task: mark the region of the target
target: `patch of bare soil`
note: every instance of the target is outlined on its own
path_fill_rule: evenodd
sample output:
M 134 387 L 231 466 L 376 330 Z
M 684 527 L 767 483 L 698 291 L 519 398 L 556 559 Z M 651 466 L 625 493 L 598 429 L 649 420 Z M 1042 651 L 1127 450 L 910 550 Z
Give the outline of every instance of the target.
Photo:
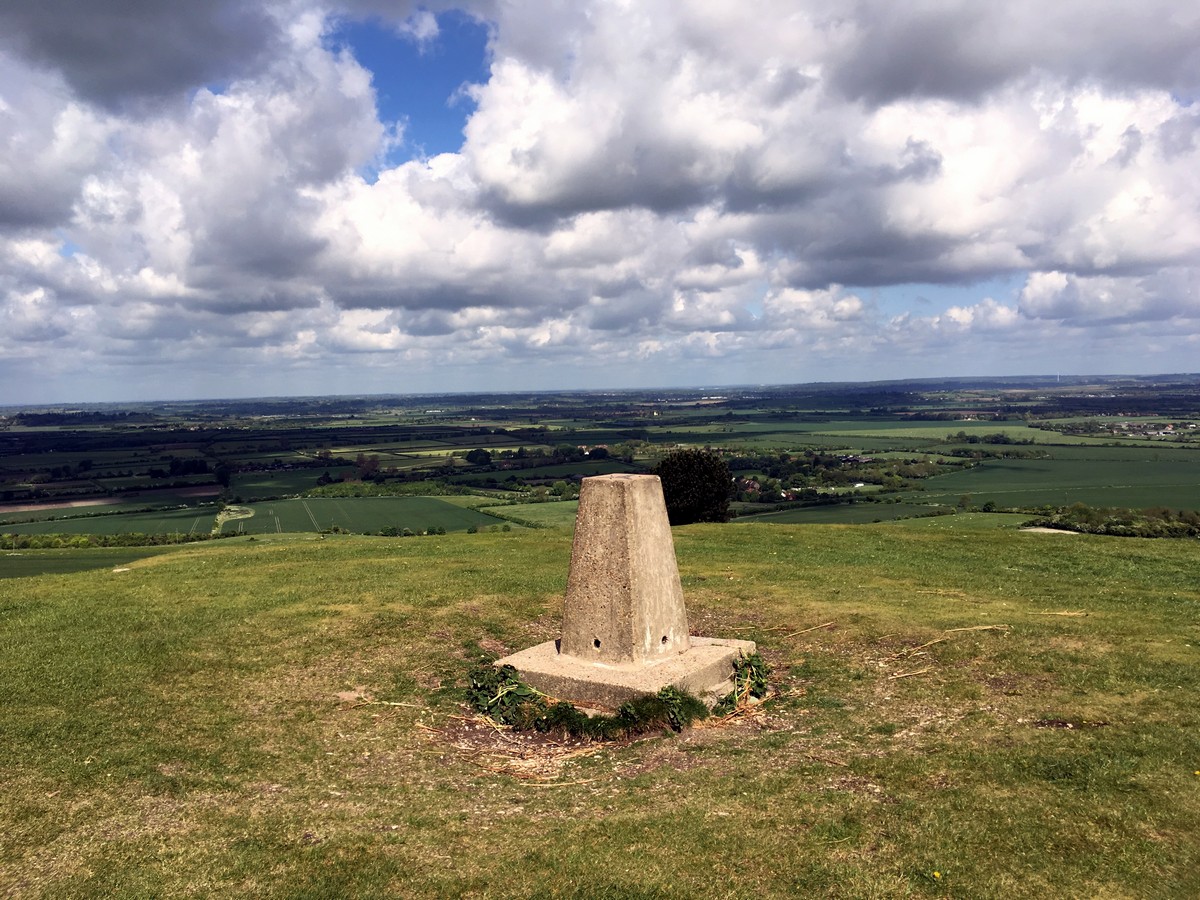
M 1018 530 L 1022 532 L 1051 534 L 1072 535 L 1078 534 L 1078 532 L 1064 529 L 1059 529 L 1036 526 L 1019 528 Z
M 618 777 L 632 777 L 667 766 L 674 770 L 688 769 L 702 764 L 705 758 L 695 750 L 750 734 L 786 727 L 781 721 L 767 715 L 758 706 L 741 709 L 732 716 L 710 719 L 685 729 L 672 740 L 663 740 L 660 732 L 617 740 L 601 741 L 533 731 L 517 732 L 477 713 L 451 716 L 442 727 L 418 726 L 431 740 L 451 749 L 485 771 L 536 783 L 565 784 L 587 783 L 570 778 L 569 766 L 581 760 L 635 745 L 644 745 L 644 751 L 634 758 L 618 761 L 612 773 Z
M 526 781 L 545 783 L 575 783 L 562 780 L 566 767 L 573 762 L 596 755 L 614 746 L 623 746 L 630 742 L 602 742 L 533 732 L 514 732 L 510 727 L 501 725 L 482 715 L 455 715 L 440 727 L 420 726 L 430 739 L 450 748 L 482 769 L 492 773 L 506 775 Z

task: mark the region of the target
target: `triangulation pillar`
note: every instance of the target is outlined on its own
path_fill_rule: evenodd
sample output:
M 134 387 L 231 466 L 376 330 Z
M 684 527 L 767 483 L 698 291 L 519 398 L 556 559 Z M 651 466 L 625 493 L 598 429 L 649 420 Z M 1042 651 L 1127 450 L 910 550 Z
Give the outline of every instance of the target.
M 582 482 L 566 596 L 561 638 L 528 649 L 497 661 L 497 665 L 512 664 L 526 683 L 552 697 L 586 706 L 614 707 L 637 694 L 655 692 L 669 684 L 710 700 L 732 689 L 733 662 L 741 654 L 754 653 L 754 642 L 689 637 L 687 618 L 668 518 L 658 476 L 618 474 L 585 478 Z

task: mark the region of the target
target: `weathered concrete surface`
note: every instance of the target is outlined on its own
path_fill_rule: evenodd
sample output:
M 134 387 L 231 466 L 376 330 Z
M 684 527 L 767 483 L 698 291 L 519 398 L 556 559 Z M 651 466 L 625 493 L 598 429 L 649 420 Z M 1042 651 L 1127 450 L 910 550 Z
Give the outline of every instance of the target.
M 583 479 L 565 602 L 561 652 L 586 661 L 609 664 L 650 663 L 688 650 L 688 628 L 683 596 L 661 484 L 658 476 L 618 474 Z
M 649 665 L 609 665 L 586 662 L 559 652 L 555 640 L 539 644 L 498 661 L 496 665 L 511 664 L 517 669 L 523 681 L 550 697 L 583 706 L 612 709 L 640 694 L 655 693 L 665 685 L 672 685 L 712 703 L 733 690 L 733 664 L 740 655 L 753 653 L 757 646 L 751 641 L 714 639 L 693 637 L 688 651 Z
M 639 694 L 656 692 L 663 686 L 672 685 L 711 701 L 732 691 L 733 662 L 741 655 L 755 652 L 755 642 L 689 637 L 686 612 L 661 484 L 657 476 L 618 474 L 583 479 L 565 604 L 562 638 L 527 649 L 497 661 L 496 665 L 513 665 L 527 684 L 554 698 L 586 706 L 613 708 Z

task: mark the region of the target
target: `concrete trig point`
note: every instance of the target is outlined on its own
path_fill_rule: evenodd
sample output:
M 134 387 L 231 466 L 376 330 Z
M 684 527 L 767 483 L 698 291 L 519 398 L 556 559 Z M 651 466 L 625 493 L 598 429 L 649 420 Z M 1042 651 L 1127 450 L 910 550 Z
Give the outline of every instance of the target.
M 652 475 L 617 474 L 583 478 L 566 595 L 561 639 L 541 644 L 497 661 L 496 665 L 513 665 L 527 684 L 550 696 L 586 706 L 614 707 L 638 694 L 655 692 L 669 684 L 710 700 L 732 690 L 733 663 L 740 654 L 755 652 L 755 642 L 689 636 L 683 596 L 660 479 Z

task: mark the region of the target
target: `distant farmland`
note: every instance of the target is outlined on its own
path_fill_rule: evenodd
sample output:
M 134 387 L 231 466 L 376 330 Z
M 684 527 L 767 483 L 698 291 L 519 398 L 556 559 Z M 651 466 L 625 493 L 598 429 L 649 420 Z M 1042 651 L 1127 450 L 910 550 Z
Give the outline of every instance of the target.
M 924 482 L 924 490 L 904 495 L 908 502 L 953 505 L 963 494 L 970 494 L 973 505 L 991 501 L 1000 507 L 1033 507 L 1045 505 L 1068 505 L 1077 501 L 1093 505 L 1138 509 L 1156 506 L 1193 509 L 1200 508 L 1200 454 L 1183 451 L 1167 451 L 1157 459 L 1127 460 L 1097 458 L 1087 459 L 1075 458 L 988 460 L 977 467 L 931 478 Z
M 372 498 L 312 498 L 239 504 L 231 508 L 221 527 L 223 534 L 311 533 L 336 529 L 352 533 L 373 534 L 389 527 L 420 532 L 436 527 L 451 532 L 505 524 L 502 519 L 434 497 L 376 497 Z M 21 534 L 128 534 L 209 533 L 216 523 L 216 508 L 196 508 L 143 513 L 76 517 L 0 526 L 1 532 Z
M 432 497 L 370 497 L 366 498 L 314 498 L 264 502 L 238 505 L 237 509 L 252 512 L 250 516 L 225 520 L 222 527 L 223 533 L 261 534 L 291 532 L 317 532 L 338 529 L 354 533 L 377 533 L 389 527 L 420 532 L 432 528 L 443 528 L 448 532 L 465 531 L 472 527 L 482 528 L 503 523 L 497 518 Z
M 138 533 L 145 534 L 206 533 L 212 530 L 217 510 L 212 507 L 162 510 L 152 512 L 80 516 L 69 518 L 48 519 L 22 524 L 0 525 L 0 532 L 15 534 L 88 534 L 104 535 Z

